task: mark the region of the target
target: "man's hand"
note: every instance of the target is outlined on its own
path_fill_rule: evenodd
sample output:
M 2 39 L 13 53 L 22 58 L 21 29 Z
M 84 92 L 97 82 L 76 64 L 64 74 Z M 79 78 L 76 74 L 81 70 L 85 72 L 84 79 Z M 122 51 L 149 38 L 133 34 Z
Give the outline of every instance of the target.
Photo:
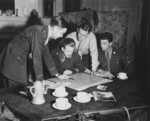
M 107 78 L 111 79 L 115 76 L 108 71 L 105 71 L 101 69 L 98 70 L 99 74 L 98 73 L 99 77 L 101 74 L 101 77 L 109 77 Z
M 71 70 L 66 70 L 62 73 L 65 75 L 69 75 L 73 73 Z
M 91 74 L 91 75 L 96 76 L 97 74 L 97 72 L 96 71 L 92 71 Z
M 91 72 L 92 71 L 86 68 L 84 72 L 87 73 L 89 73 L 90 75 Z
M 59 75 L 56 77 L 63 80 L 64 79 L 69 79 L 69 76 L 65 75 Z
M 105 72 L 105 73 L 108 78 L 111 79 L 115 76 L 108 71 Z
M 99 72 L 97 72 L 95 76 L 104 77 L 108 77 L 104 74 Z

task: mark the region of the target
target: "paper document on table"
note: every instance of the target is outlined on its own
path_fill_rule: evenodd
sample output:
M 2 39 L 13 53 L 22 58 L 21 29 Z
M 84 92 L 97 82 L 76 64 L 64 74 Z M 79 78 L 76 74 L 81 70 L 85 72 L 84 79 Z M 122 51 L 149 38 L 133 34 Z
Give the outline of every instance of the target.
M 113 92 L 104 92 L 96 91 L 91 92 L 93 93 L 94 99 L 95 101 L 99 100 L 106 101 L 112 101 L 116 102 L 116 100 L 113 94 L 111 93 Z
M 91 74 L 83 73 L 76 73 L 78 74 L 74 74 L 70 75 L 70 76 L 72 79 L 65 80 L 62 80 L 55 78 L 48 79 L 48 81 L 55 82 L 67 82 L 71 83 L 66 86 L 68 87 L 75 90 L 80 91 L 84 90 L 90 87 L 99 85 L 100 84 L 108 83 L 114 81 L 109 79 L 108 79 L 95 76 L 89 75 Z M 73 79 L 74 79 L 75 80 L 71 80 Z
M 70 82 L 62 82 L 64 81 L 60 82 L 53 82 L 49 80 L 44 80 L 43 82 L 46 87 L 52 89 L 54 89 L 61 86 L 66 86 L 70 84 Z

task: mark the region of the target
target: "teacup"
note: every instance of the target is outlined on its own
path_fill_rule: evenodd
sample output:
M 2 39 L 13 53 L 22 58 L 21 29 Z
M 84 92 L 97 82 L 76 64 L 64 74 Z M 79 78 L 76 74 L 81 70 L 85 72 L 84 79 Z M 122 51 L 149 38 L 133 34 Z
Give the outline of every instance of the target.
M 86 92 L 77 92 L 77 96 L 76 97 L 78 101 L 82 101 L 87 100 L 90 98 Z
M 121 73 L 118 73 L 118 77 L 122 79 L 123 79 L 127 78 L 127 73 L 123 72 L 119 72 Z
M 59 87 L 55 88 L 55 95 L 58 96 L 63 96 L 66 92 L 66 88 L 64 87 Z
M 56 101 L 56 105 L 58 108 L 62 108 L 66 107 L 68 103 L 68 99 L 66 98 L 57 98 Z

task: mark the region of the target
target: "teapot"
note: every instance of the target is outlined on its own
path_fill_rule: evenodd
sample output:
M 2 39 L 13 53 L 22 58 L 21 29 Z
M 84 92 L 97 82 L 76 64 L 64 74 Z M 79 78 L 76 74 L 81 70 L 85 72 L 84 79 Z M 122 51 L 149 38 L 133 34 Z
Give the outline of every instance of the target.
M 47 89 L 44 88 L 44 84 L 40 81 L 35 81 L 33 86 L 30 87 L 29 90 L 32 95 L 33 98 L 32 99 L 31 103 L 39 105 L 45 103 L 44 95 L 47 90 Z

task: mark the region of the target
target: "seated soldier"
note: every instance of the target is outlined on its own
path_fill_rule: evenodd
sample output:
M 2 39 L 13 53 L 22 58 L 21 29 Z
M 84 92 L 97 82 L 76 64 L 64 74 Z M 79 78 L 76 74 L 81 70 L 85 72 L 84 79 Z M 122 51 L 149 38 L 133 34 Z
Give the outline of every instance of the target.
M 100 63 L 99 68 L 97 72 L 99 72 L 98 75 L 101 76 L 111 78 L 115 76 L 120 72 L 126 72 L 128 76 L 131 76 L 133 73 L 133 66 L 130 59 L 126 56 L 125 52 L 118 48 L 116 48 L 112 46 L 113 36 L 111 33 L 106 32 L 104 33 L 100 35 L 99 34 L 98 41 L 100 41 L 99 47 L 100 45 L 101 49 L 101 51 L 99 48 L 99 61 Z
M 86 70 L 86 69 L 83 65 L 82 60 L 81 62 L 81 58 L 78 53 L 74 51 L 75 47 L 75 43 L 73 39 L 69 38 L 64 38 L 59 44 L 57 49 L 53 50 L 52 51 L 51 53 L 57 68 L 61 75 L 62 74 L 68 75 L 73 73 L 82 72 Z

